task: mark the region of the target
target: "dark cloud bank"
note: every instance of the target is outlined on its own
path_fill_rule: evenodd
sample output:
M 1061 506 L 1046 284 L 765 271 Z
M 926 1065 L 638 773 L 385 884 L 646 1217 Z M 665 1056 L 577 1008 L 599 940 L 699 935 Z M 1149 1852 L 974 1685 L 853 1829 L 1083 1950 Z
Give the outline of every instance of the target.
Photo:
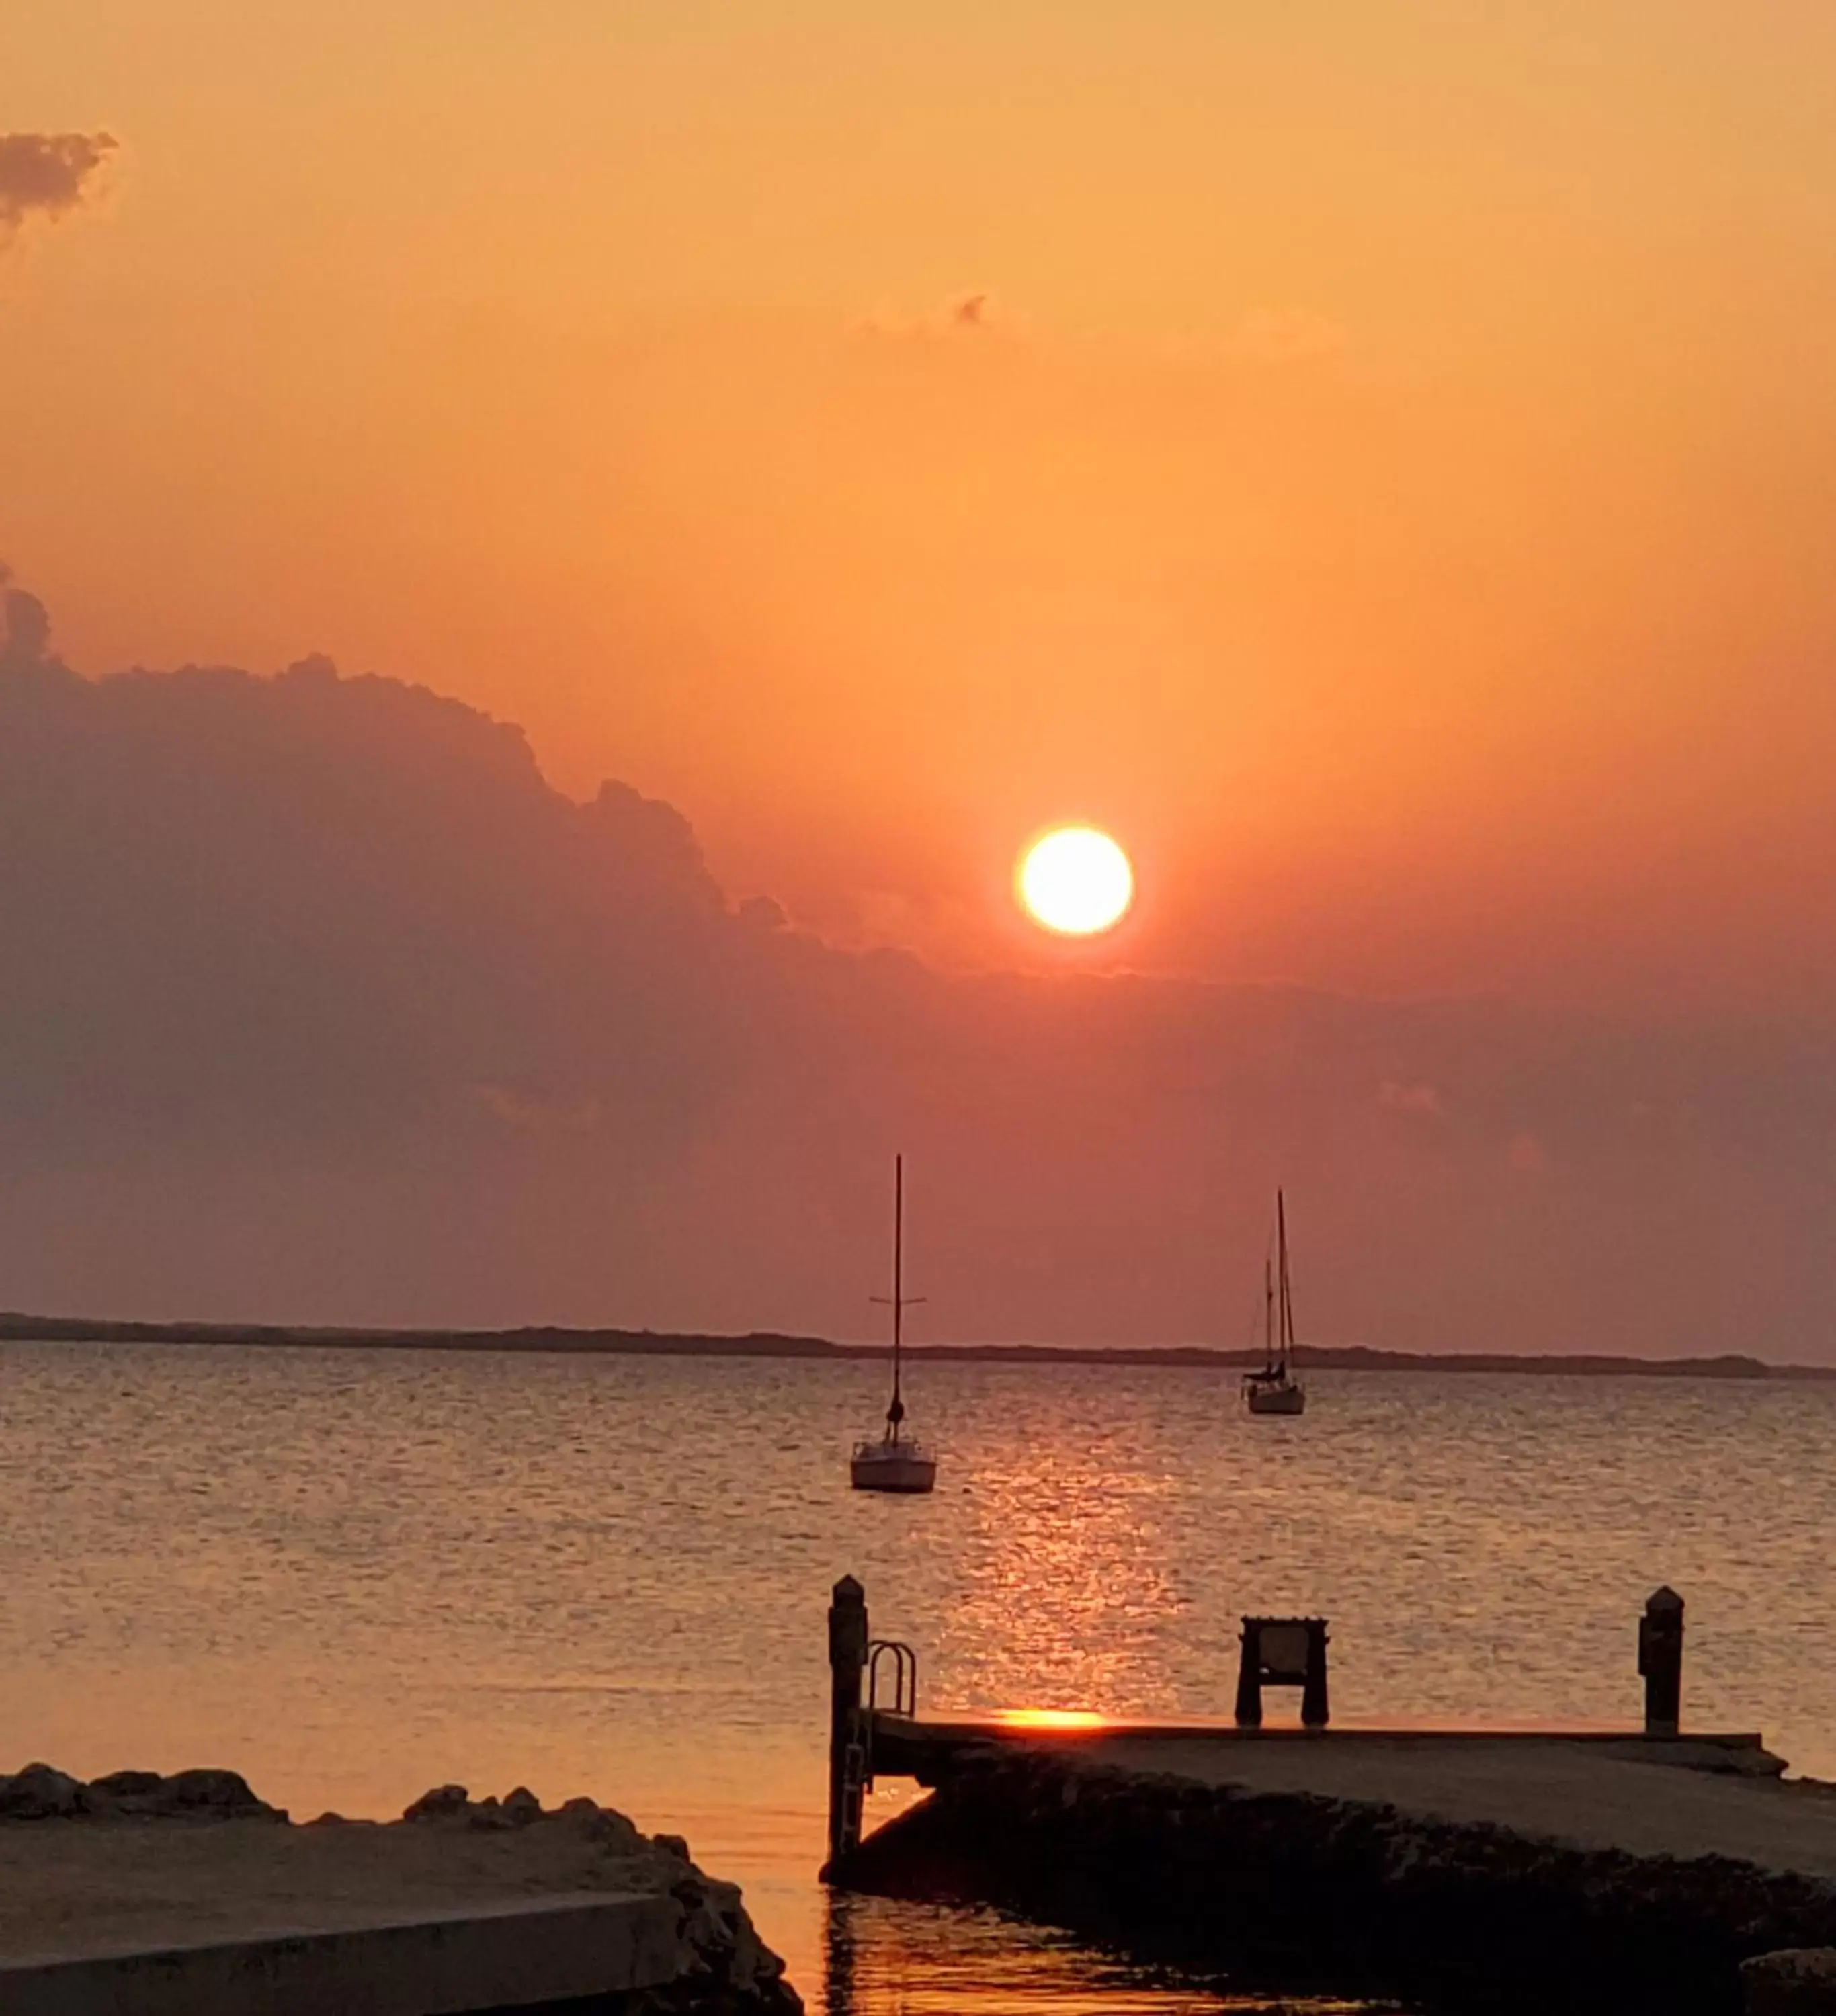
M 1302 1334 L 1400 1346 L 1836 1355 L 1836 1044 L 1808 1027 L 1584 1023 L 1481 999 L 1405 1003 L 1162 980 L 943 976 L 902 955 L 840 953 L 722 895 L 679 813 L 616 783 L 582 805 L 547 787 L 520 732 L 429 692 L 305 661 L 274 680 L 214 668 L 85 679 L 58 662 L 41 607 L 11 588 L 0 654 L 0 1306 L 95 1314 L 374 1322 L 553 1320 L 863 1332 L 883 1261 L 887 1164 L 896 1145 L 912 1158 L 914 1255 L 934 1336 L 1247 1341 L 1269 1190 L 1287 1183 L 1298 1229 Z

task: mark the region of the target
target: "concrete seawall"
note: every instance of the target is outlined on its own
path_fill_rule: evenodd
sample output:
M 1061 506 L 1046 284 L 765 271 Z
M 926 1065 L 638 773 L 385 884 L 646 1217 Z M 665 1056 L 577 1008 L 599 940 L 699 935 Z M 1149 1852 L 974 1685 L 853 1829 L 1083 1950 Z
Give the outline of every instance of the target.
M 1300 1741 L 1010 1744 L 956 1753 L 931 1799 L 871 1836 L 830 1873 L 844 1886 L 888 1894 L 992 1902 L 1139 1953 L 1297 1989 L 1460 1996 L 1487 2008 L 1610 2008 L 1616 2016 L 1739 2011 L 1742 1960 L 1774 1949 L 1836 1945 L 1836 1793 L 1777 1782 L 1777 1759 L 1706 1746 L 1366 1738 L 1327 1735 Z
M 271 1932 L 206 1945 L 33 1964 L 0 1964 L 0 2003 L 10 2016 L 457 2016 L 659 1989 L 677 1978 L 679 1911 L 668 1896 L 585 1896 L 418 1913 L 403 1921 L 313 1933 Z
M 41 1765 L 0 1780 L 0 2008 L 9 2016 L 463 2016 L 557 2006 L 632 2016 L 801 2016 L 801 2003 L 752 1926 L 736 1888 L 697 1870 L 679 1838 L 644 1835 L 625 1817 L 583 1798 L 545 1812 L 527 1790 L 475 1802 L 456 1786 L 430 1793 L 391 1825 L 327 1818 L 296 1827 L 230 1773 L 120 1773 L 87 1785 Z

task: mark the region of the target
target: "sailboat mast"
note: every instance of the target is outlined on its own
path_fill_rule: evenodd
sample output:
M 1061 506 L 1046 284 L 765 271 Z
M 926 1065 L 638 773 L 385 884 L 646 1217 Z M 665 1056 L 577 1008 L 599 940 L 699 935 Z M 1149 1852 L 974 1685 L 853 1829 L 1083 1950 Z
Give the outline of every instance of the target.
M 1278 1188 L 1278 1243 L 1280 1314 L 1280 1365 L 1285 1371 L 1289 1348 L 1294 1337 L 1287 1246 L 1285 1224 L 1285 1204 L 1283 1192 Z
M 892 1292 L 891 1297 L 874 1296 L 869 1298 L 875 1305 L 890 1305 L 893 1313 L 893 1382 L 891 1398 L 887 1415 L 888 1443 L 896 1443 L 899 1438 L 899 1426 L 905 1416 L 902 1391 L 902 1319 L 905 1306 L 925 1300 L 923 1297 L 907 1298 L 903 1294 L 902 1269 L 903 1188 L 903 1157 L 895 1155 L 895 1211 Z
M 902 1154 L 895 1155 L 895 1190 L 893 1309 L 894 1381 L 891 1418 L 895 1424 L 902 1415 L 901 1388 L 903 1297 L 902 1293 Z
M 1265 1254 L 1265 1370 L 1273 1370 L 1275 1347 L 1275 1290 L 1273 1260 Z

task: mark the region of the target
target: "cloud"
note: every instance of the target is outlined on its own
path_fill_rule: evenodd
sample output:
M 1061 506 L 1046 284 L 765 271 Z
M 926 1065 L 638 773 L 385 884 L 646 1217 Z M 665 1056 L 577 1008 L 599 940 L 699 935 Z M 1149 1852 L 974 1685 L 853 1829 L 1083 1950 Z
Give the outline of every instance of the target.
M 909 343 L 998 337 L 1013 337 L 1024 332 L 1023 322 L 990 290 L 979 288 L 952 296 L 931 311 L 912 313 L 895 301 L 886 300 L 853 325 L 853 333 L 860 338 Z
M 17 133 L 0 134 L 0 245 L 4 245 L 32 218 L 54 221 L 76 207 L 85 200 L 104 162 L 118 144 L 110 135 Z
M 1427 1083 L 1402 1083 L 1387 1079 L 1378 1086 L 1378 1104 L 1390 1111 L 1437 1119 L 1445 1117 L 1445 1108 L 1437 1088 Z
M 531 1132 L 588 1132 L 599 1125 L 602 1115 L 598 1100 L 589 1099 L 578 1104 L 553 1106 L 523 1096 L 509 1088 L 485 1084 L 474 1089 L 481 1103 L 507 1127 Z
M 13 588 L 0 682 L 0 1269 L 9 1305 L 111 1313 L 420 1322 L 583 1321 L 859 1332 L 883 1260 L 887 1165 L 903 1149 L 932 1335 L 1245 1341 L 1219 1328 L 1219 1294 L 1256 1289 L 1270 1195 L 1286 1183 L 1313 1335 L 1406 1345 L 1555 1348 L 1579 1329 L 1602 1347 L 1815 1355 L 1836 1331 L 1836 1292 L 1820 1240 L 1836 1131 L 1836 1038 L 1823 1028 L 1599 1025 L 1483 1000 L 1395 1002 L 1160 977 L 941 973 L 905 950 L 837 948 L 790 927 L 769 900 L 730 903 L 679 811 L 618 782 L 580 803 L 549 787 L 520 731 L 428 690 L 304 659 L 275 679 L 214 667 L 84 679 L 53 657 L 41 606 Z M 1427 1157 L 1391 1114 L 1437 1125 Z M 1526 1183 L 1546 1168 L 1560 1140 L 1561 1183 Z

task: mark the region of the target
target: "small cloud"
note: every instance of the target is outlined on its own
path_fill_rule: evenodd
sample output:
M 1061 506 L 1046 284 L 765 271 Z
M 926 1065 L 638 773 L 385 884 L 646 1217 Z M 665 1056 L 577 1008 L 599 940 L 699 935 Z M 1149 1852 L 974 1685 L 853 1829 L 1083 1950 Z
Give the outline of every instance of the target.
M 9 241 L 29 220 L 35 217 L 55 221 L 83 202 L 106 158 L 118 145 L 110 135 L 0 133 L 0 247 Z
M 599 1100 L 590 1098 L 573 1104 L 556 1104 L 535 1100 L 499 1085 L 480 1084 L 473 1089 L 481 1104 L 506 1126 L 517 1132 L 543 1134 L 582 1135 L 593 1132 L 600 1124 L 603 1112 Z
M 1445 1118 L 1445 1107 L 1438 1091 L 1432 1084 L 1387 1080 L 1381 1084 L 1377 1095 L 1379 1105 L 1387 1110 L 1406 1114 L 1437 1119 Z
M 1021 333 L 1021 324 L 990 290 L 981 289 L 953 296 L 931 311 L 913 314 L 888 299 L 853 326 L 855 335 L 868 339 L 911 342 L 992 336 L 1011 337 Z
M 1247 311 L 1237 325 L 1233 346 L 1240 354 L 1269 362 L 1288 362 L 1323 357 L 1342 351 L 1348 346 L 1348 333 L 1342 326 L 1316 311 L 1302 308 L 1257 308 Z
M 1507 1156 L 1507 1166 L 1513 1171 L 1525 1174 L 1538 1175 L 1546 1173 L 1551 1166 L 1550 1157 L 1546 1147 L 1535 1136 L 1526 1131 L 1517 1134 L 1511 1141 Z

